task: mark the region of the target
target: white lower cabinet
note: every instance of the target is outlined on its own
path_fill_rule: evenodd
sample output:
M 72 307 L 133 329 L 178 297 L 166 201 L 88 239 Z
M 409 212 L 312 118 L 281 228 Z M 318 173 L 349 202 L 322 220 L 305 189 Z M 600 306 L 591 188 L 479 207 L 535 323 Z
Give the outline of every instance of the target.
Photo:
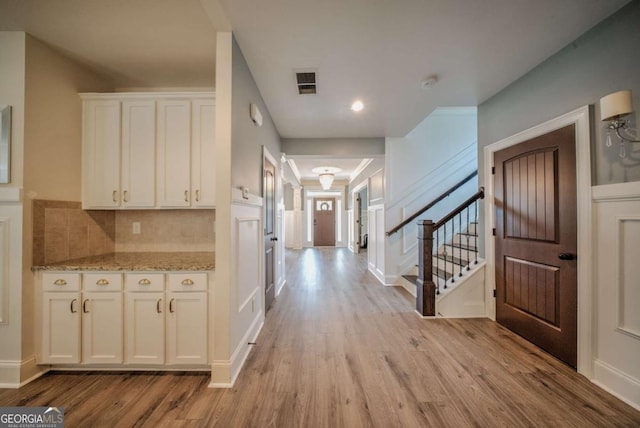
M 126 338 L 125 345 L 125 364 L 165 364 L 165 331 L 164 308 L 165 303 L 164 292 L 125 292 L 125 322 L 126 326 L 125 333 Z
M 44 291 L 42 302 L 42 326 L 41 362 L 51 364 L 56 363 L 71 364 L 80 362 L 80 310 L 80 292 L 72 292 Z
M 168 307 L 167 320 L 167 364 L 206 364 L 208 344 L 206 327 L 207 323 L 207 292 L 167 292 Z
M 82 315 L 82 362 L 90 364 L 107 363 L 120 364 L 123 360 L 123 327 L 122 292 L 83 292 Z
M 186 366 L 205 365 L 208 361 L 208 311 L 207 274 L 202 272 L 184 273 L 125 273 L 124 278 L 124 292 L 122 288 L 122 274 L 90 272 L 82 273 L 42 273 L 42 310 L 40 364 L 88 364 L 146 366 L 177 365 Z

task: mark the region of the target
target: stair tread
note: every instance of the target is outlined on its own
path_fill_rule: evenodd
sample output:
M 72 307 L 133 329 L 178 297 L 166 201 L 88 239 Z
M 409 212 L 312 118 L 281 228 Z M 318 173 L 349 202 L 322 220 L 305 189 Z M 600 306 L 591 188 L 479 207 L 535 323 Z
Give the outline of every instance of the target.
M 478 248 L 474 245 L 468 245 L 466 244 L 449 242 L 444 245 L 449 246 L 456 248 L 458 248 L 466 250 L 476 251 L 477 249 Z

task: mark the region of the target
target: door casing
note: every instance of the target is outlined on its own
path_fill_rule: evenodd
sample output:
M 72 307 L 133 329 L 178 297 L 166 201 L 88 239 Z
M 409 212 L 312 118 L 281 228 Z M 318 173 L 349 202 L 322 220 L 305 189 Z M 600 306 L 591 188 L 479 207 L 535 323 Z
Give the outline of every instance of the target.
M 484 147 L 483 177 L 481 179 L 485 186 L 484 217 L 484 227 L 482 239 L 484 239 L 484 254 L 487 265 L 485 272 L 485 315 L 495 321 L 495 303 L 493 297 L 495 286 L 495 243 L 491 232 L 495 226 L 494 185 L 491 172 L 495 152 L 571 124 L 576 124 L 576 174 L 577 196 L 578 252 L 580 256 L 577 260 L 578 278 L 578 350 L 577 371 L 589 378 L 593 378 L 593 298 L 592 261 L 593 257 L 592 242 L 591 172 L 590 149 L 591 144 L 590 129 L 591 108 L 587 105 Z

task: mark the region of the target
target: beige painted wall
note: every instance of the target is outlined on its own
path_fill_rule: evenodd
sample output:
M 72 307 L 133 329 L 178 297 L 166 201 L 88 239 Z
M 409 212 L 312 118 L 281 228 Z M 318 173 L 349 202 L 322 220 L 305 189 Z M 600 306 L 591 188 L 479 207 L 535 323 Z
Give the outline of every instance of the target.
M 1 266 L 10 270 L 8 281 L 0 277 L 0 291 L 9 300 L 4 303 L 3 322 L 0 326 L 0 383 L 16 381 L 16 376 L 12 373 L 13 369 L 12 362 L 21 360 L 21 323 L 22 315 L 21 276 L 20 271 L 22 204 L 18 202 L 3 203 L 0 206 L 0 217 L 9 220 L 10 233 L 8 265 Z M 24 121 L 25 35 L 20 32 L 0 32 L 0 104 L 9 104 L 12 108 L 12 136 L 11 183 L 0 187 L 5 188 L 20 187 L 22 183 L 22 156 Z
M 81 139 L 82 105 L 78 92 L 105 92 L 113 89 L 109 82 L 29 35 L 26 35 L 24 85 L 25 102 L 24 119 L 24 171 L 23 178 L 24 192 L 22 280 L 22 317 L 23 321 L 22 350 L 23 360 L 35 353 L 33 315 L 33 276 L 31 272 L 33 248 L 32 203 L 33 198 L 72 201 L 81 201 Z

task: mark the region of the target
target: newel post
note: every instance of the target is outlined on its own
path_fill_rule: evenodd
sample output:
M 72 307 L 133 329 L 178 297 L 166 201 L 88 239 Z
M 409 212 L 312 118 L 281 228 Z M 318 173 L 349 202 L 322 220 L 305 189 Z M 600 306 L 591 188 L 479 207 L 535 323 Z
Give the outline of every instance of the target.
M 419 313 L 424 316 L 435 316 L 435 303 L 436 289 L 433 280 L 432 260 L 433 242 L 433 226 L 434 224 L 432 220 L 422 220 L 418 222 L 418 247 L 419 253 L 416 308 Z

